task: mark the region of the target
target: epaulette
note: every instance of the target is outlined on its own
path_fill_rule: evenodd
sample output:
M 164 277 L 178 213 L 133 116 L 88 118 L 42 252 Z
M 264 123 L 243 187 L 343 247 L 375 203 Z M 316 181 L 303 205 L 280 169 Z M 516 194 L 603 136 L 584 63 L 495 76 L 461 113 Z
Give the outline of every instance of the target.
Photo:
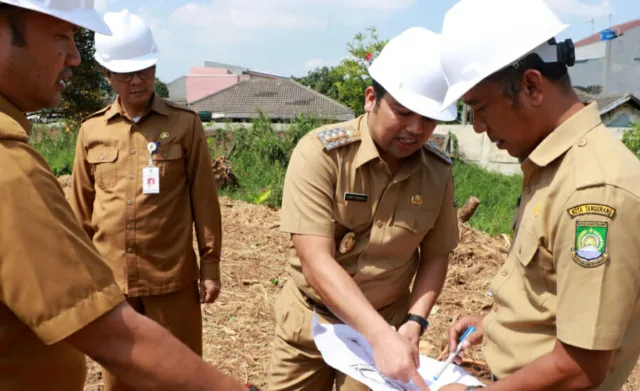
M 318 136 L 325 146 L 326 150 L 329 151 L 342 146 L 347 145 L 360 140 L 360 133 L 358 129 L 339 127 L 318 132 L 317 134 Z
M 429 140 L 424 145 L 425 150 L 426 150 L 449 164 L 453 164 L 453 162 L 450 156 L 444 151 L 437 146 L 433 141 Z
M 104 108 L 83 118 L 82 121 L 83 122 L 84 122 L 92 118 L 97 117 L 107 112 L 111 107 L 111 105 L 109 105 Z
M 198 113 L 194 110 L 182 104 L 177 103 L 166 99 L 164 99 L 164 100 L 167 105 L 167 106 L 189 112 L 193 114 L 198 115 Z

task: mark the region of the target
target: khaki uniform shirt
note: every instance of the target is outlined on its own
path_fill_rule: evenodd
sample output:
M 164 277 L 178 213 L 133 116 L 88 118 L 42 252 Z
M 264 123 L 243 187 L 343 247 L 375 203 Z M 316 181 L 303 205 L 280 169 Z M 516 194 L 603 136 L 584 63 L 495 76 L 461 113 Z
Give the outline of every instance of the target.
M 458 244 L 457 214 L 455 209 L 451 162 L 431 148 L 423 148 L 404 162 L 394 177 L 380 157 L 376 146 L 370 135 L 367 125 L 368 116 L 364 115 L 351 121 L 322 128 L 304 136 L 293 152 L 285 180 L 281 218 L 281 230 L 288 233 L 321 236 L 336 239 L 336 260 L 351 276 L 375 308 L 380 309 L 407 295 L 420 259 L 427 261 L 438 256 L 447 256 Z M 310 298 L 321 303 L 320 297 L 309 285 L 304 277 L 296 252 L 293 247 L 290 254 L 289 271 L 298 288 Z
M 640 161 L 602 125 L 597 104 L 591 103 L 551 133 L 522 164 L 524 175 L 523 191 L 515 219 L 516 235 L 507 261 L 489 287 L 495 299 L 493 308 L 484 321 L 485 344 L 484 353 L 491 369 L 498 378 L 507 376 L 541 356 L 552 351 L 557 339 L 566 344 L 589 350 L 614 350 L 615 356 L 608 377 L 598 390 L 619 390 L 637 361 L 640 353 L 640 266 L 640 243 L 637 230 L 640 219 Z
M 40 155 L 27 144 L 27 133 L 31 126 L 22 113 L 0 95 L 0 345 L 0 389 L 4 391 L 21 390 L 82 391 L 86 372 L 84 355 L 63 340 L 123 302 L 124 296 L 113 279 L 113 275 L 79 225 L 64 197 L 61 187 Z
M 120 288 L 130 296 L 158 295 L 180 290 L 199 278 L 196 254 L 193 249 L 193 232 L 194 222 L 200 257 L 200 279 L 220 280 L 219 265 L 221 246 L 221 222 L 219 202 L 208 148 L 201 123 L 196 113 L 155 95 L 149 112 L 136 123 L 126 117 L 118 99 L 115 103 L 85 120 L 78 135 L 73 177 L 72 207 L 78 219 L 112 269 Z M 143 194 L 142 171 L 149 163 L 149 142 L 158 142 L 157 151 L 153 156 L 153 162 L 160 172 L 160 194 Z

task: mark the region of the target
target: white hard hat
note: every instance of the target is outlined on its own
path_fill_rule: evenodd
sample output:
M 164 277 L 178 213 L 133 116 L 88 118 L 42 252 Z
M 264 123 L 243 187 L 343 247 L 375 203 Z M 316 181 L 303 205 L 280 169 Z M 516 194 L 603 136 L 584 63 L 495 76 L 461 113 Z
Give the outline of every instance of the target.
M 46 14 L 84 28 L 100 33 L 109 35 L 111 32 L 94 7 L 94 0 L 0 0 L 0 3 L 3 3 L 41 13 Z
M 449 87 L 444 104 L 452 104 L 485 78 L 534 52 L 540 55 L 545 62 L 557 62 L 556 47 L 547 42 L 569 27 L 558 18 L 543 0 L 461 0 L 445 14 L 441 36 L 441 57 L 442 65 Z
M 421 27 L 411 27 L 389 41 L 368 69 L 370 76 L 378 83 L 397 101 L 408 109 L 423 116 L 442 121 L 451 121 L 457 118 L 457 111 L 455 106 L 444 108 L 442 103 L 447 90 L 447 83 L 441 68 L 440 59 L 440 37 L 435 33 Z
M 95 39 L 95 46 L 96 50 L 94 57 L 98 63 L 113 72 L 120 73 L 134 72 L 148 68 L 156 64 L 158 60 L 159 51 L 149 25 L 139 16 L 125 9 L 119 12 L 112 12 L 105 14 L 104 19 L 114 35 L 108 36 L 96 34 Z

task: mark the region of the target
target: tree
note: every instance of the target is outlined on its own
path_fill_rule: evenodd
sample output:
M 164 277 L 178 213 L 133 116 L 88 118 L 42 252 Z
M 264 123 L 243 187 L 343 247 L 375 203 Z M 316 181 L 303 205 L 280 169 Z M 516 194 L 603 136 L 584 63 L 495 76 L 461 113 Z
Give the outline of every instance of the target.
M 62 93 L 62 100 L 61 105 L 54 111 L 59 115 L 68 121 L 68 128 L 73 128 L 77 127 L 83 118 L 99 110 L 105 106 L 105 100 L 109 86 L 107 81 L 102 72 L 101 68 L 95 61 L 93 57 L 95 51 L 94 42 L 94 32 L 83 29 L 80 29 L 74 36 L 81 58 L 81 65 L 73 70 L 73 75 L 64 91 Z
M 302 84 L 309 87 L 318 92 L 335 100 L 340 101 L 340 98 L 338 94 L 337 83 L 342 80 L 342 76 L 337 73 L 335 69 L 336 68 L 324 66 L 324 67 L 315 69 L 315 70 L 308 72 L 307 76 L 299 78 L 292 77 L 293 79 Z
M 159 94 L 162 98 L 169 98 L 169 91 L 166 84 L 161 81 L 160 79 L 156 78 L 155 81 L 154 88 L 155 92 Z

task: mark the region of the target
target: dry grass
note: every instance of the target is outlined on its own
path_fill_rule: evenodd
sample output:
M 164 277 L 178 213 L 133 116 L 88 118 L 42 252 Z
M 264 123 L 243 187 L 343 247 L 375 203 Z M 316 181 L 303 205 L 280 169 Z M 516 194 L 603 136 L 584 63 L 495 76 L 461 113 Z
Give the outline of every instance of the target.
M 265 207 L 234 201 L 222 196 L 221 203 L 224 238 L 222 273 L 223 291 L 217 303 L 203 307 L 204 327 L 204 356 L 206 360 L 225 372 L 245 382 L 251 382 L 261 387 L 265 386 L 265 375 L 270 357 L 270 345 L 273 333 L 273 318 L 272 304 L 286 278 L 285 267 L 287 255 L 288 236 L 279 232 L 278 212 Z M 452 322 L 462 315 L 482 313 L 490 308 L 492 300 L 487 294 L 490 281 L 506 258 L 504 250 L 509 246 L 505 239 L 492 237 L 461 224 L 461 241 L 452 258 L 448 277 L 440 298 L 430 317 L 431 327 L 422 339 L 421 354 L 442 359 L 447 354 L 446 341 L 447 329 Z M 489 382 L 489 373 L 479 348 L 474 348 L 467 357 L 465 368 L 484 381 Z M 96 365 L 89 360 L 89 375 L 85 391 L 95 391 L 102 390 L 100 374 Z M 640 366 L 636 367 L 623 391 L 640 391 Z M 277 286 L 271 282 L 275 277 L 279 280 Z M 64 184 L 69 179 L 61 178 Z

